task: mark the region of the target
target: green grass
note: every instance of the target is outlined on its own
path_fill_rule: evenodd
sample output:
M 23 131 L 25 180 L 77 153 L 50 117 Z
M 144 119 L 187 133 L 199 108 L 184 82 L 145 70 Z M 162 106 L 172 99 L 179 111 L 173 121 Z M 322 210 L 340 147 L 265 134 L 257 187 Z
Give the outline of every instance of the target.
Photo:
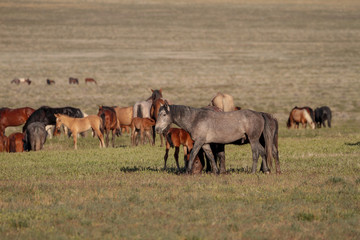
M 355 238 L 359 233 L 358 223 L 360 218 L 359 187 L 360 182 L 358 157 L 360 153 L 359 146 L 344 143 L 352 143 L 359 139 L 359 134 L 349 134 L 335 138 L 329 138 L 329 134 L 337 135 L 343 129 L 335 126 L 332 130 L 319 129 L 315 134 L 310 130 L 293 130 L 281 129 L 279 143 L 281 165 L 283 173 L 279 175 L 248 174 L 251 165 L 251 154 L 249 146 L 226 146 L 226 157 L 229 174 L 218 176 L 204 174 L 200 176 L 190 176 L 177 173 L 172 149 L 167 171 L 162 171 L 164 148 L 146 146 L 130 147 L 124 144 L 130 141 L 128 135 L 116 139 L 116 148 L 99 149 L 97 139 L 89 137 L 79 139 L 79 151 L 72 150 L 72 140 L 64 137 L 50 140 L 45 144 L 45 151 L 13 154 L 5 153 L 0 155 L 0 207 L 0 234 L 3 239 L 70 238 L 183 239 L 232 239 L 245 238 L 258 239 L 297 238 L 333 239 L 344 238 Z M 69 143 L 65 149 L 55 150 L 58 146 L 63 148 Z
M 0 4 L 0 70 L 0 107 L 76 106 L 89 114 L 97 114 L 98 105 L 129 106 L 150 96 L 150 89 L 163 89 L 163 95 L 173 103 L 198 107 L 207 105 L 218 90 L 232 95 L 237 106 L 272 113 L 279 121 L 279 149 L 282 175 L 248 174 L 252 164 L 250 146 L 226 146 L 226 163 L 228 174 L 219 176 L 210 175 L 192 176 L 177 173 L 172 148 L 168 161 L 168 170 L 162 171 L 165 148 L 145 146 L 130 147 L 130 137 L 126 135 L 116 139 L 116 148 L 100 149 L 98 140 L 89 136 L 78 140 L 78 151 L 73 150 L 73 141 L 63 136 L 48 140 L 41 152 L 15 153 L 0 153 L 0 239 L 357 239 L 360 234 L 359 158 L 360 154 L 360 104 L 359 91 L 360 27 L 358 23 L 360 8 L 358 1 L 349 0 L 338 2 L 329 0 L 293 2 L 281 0 L 234 1 L 230 0 L 165 1 L 161 0 L 131 1 L 98 0 L 88 1 L 66 1 L 54 0 L 22 1 L 2 0 Z M 316 108 L 327 104 L 333 111 L 333 128 L 288 130 L 285 125 L 289 112 L 295 105 Z M 29 77 L 33 82 L 30 86 L 9 84 L 14 77 Z M 99 85 L 84 85 L 85 77 L 94 77 Z M 68 85 L 68 77 L 79 77 L 79 86 Z M 6 136 L 15 131 L 21 131 L 21 127 L 6 128 Z M 46 78 L 55 79 L 55 86 L 46 86 Z

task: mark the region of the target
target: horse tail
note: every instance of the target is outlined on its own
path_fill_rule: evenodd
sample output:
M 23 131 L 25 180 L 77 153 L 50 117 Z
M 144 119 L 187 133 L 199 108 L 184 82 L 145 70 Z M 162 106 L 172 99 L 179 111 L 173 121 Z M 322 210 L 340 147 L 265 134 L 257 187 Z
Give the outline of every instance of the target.
M 313 129 L 315 129 L 315 125 L 310 115 L 307 110 L 304 109 L 303 111 L 304 117 L 311 127 Z
M 171 136 L 171 132 L 170 131 L 167 135 L 166 133 L 166 139 L 169 144 L 170 144 L 171 148 L 174 148 L 174 144 L 173 144 Z
M 104 134 L 105 124 L 105 115 L 103 112 L 100 116 L 100 127 L 99 125 L 100 131 L 103 135 Z
M 272 149 L 274 141 L 274 137 L 275 137 L 271 128 L 271 123 L 269 117 L 266 113 L 262 113 L 262 115 L 264 119 L 264 128 L 263 132 L 265 143 L 266 162 L 268 167 L 271 173 L 272 163 Z

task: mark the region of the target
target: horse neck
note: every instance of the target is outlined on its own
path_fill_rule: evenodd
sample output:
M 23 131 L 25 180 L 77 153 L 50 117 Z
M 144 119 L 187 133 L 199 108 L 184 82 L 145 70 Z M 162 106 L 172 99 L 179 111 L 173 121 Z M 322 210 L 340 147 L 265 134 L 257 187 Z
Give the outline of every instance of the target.
M 195 117 L 197 115 L 192 113 L 195 111 L 195 108 L 179 105 L 170 105 L 170 112 L 172 112 L 172 116 L 173 122 L 174 123 L 184 130 L 189 133 L 191 132 L 191 128 L 193 120 Z

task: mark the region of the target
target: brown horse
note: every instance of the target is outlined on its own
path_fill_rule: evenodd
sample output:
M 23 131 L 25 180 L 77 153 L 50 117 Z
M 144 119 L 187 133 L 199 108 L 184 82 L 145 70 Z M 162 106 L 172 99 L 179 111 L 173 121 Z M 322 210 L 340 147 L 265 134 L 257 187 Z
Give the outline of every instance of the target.
M 7 149 L 8 141 L 8 137 L 4 135 L 0 135 L 0 152 L 3 152 L 8 151 Z
M 104 145 L 103 132 L 104 132 L 102 120 L 99 116 L 95 115 L 90 115 L 86 117 L 82 118 L 73 118 L 66 115 L 60 114 L 54 114 L 56 118 L 56 129 L 60 129 L 61 125 L 64 125 L 71 130 L 73 137 L 75 151 L 77 148 L 77 137 L 78 133 L 84 132 L 90 129 L 91 128 L 97 135 L 99 139 L 100 143 L 100 147 L 104 147 L 105 143 Z
M 225 112 L 228 112 L 242 109 L 239 107 L 235 107 L 233 98 L 231 95 L 218 92 L 212 99 L 209 105 L 210 106 L 215 106 L 221 109 Z
M 91 78 L 85 78 L 85 82 L 86 84 L 89 83 L 95 83 L 97 86 L 97 81 L 96 83 L 95 79 Z
M 151 139 L 151 135 L 152 127 L 153 126 L 156 124 L 155 120 L 154 120 L 150 118 L 142 118 L 136 117 L 132 119 L 131 128 L 132 128 L 131 141 L 133 146 L 138 145 L 136 141 L 136 137 L 139 131 L 140 131 L 141 137 L 141 143 L 144 144 L 144 133 L 149 140 L 149 144 L 152 145 L 154 145 L 154 143 Z
M 175 151 L 174 156 L 176 163 L 178 171 L 180 171 L 179 163 L 178 161 L 179 153 L 179 149 L 180 145 L 183 145 L 184 159 L 184 164 L 186 169 L 189 157 L 189 153 L 193 147 L 194 142 L 191 138 L 189 134 L 185 130 L 178 128 L 170 128 L 166 135 L 166 149 L 164 157 L 164 169 L 166 169 L 166 165 L 168 157 L 168 154 L 170 147 L 175 147 Z
M 69 80 L 69 84 L 79 84 L 79 80 L 76 78 L 70 77 Z
M 120 123 L 121 127 L 121 128 L 125 128 L 128 129 L 131 125 L 132 120 L 133 116 L 133 108 L 132 106 L 128 107 L 120 107 L 114 106 L 113 109 L 115 110 L 116 114 L 117 117 Z
M 99 106 L 98 114 L 97 115 L 102 118 L 103 122 L 103 127 L 106 134 L 105 142 L 105 146 L 108 147 L 109 143 L 109 136 L 111 130 L 112 136 L 112 147 L 116 146 L 115 145 L 115 135 L 119 136 L 120 134 L 121 136 L 120 122 L 117 117 L 115 110 L 111 107 L 103 106 Z
M 55 81 L 50 79 L 47 79 L 46 82 L 48 85 L 54 85 L 55 83 Z
M 14 84 L 19 85 L 21 83 L 28 83 L 26 84 L 30 85 L 32 81 L 28 78 L 16 78 L 12 80 L 11 83 L 16 83 Z
M 18 126 L 24 124 L 30 116 L 35 110 L 32 108 L 28 107 L 24 107 L 22 108 L 11 109 L 9 108 L 1 108 L 0 111 L 0 135 L 5 133 L 5 128 L 11 126 Z
M 304 129 L 305 129 L 308 122 L 310 126 L 313 129 L 315 129 L 315 124 L 310 114 L 309 115 L 309 110 L 306 108 L 301 108 L 295 107 L 291 110 L 287 123 L 287 128 L 299 128 L 299 123 L 301 123 Z
M 12 133 L 8 138 L 7 151 L 10 152 L 23 152 L 24 150 L 24 137 L 23 133 L 15 132 L 17 133 Z

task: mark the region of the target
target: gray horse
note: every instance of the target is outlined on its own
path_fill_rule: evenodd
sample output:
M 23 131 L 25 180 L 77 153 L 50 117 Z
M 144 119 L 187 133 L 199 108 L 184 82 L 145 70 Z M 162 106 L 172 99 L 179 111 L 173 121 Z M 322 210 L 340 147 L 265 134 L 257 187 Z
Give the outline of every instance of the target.
M 227 144 L 233 143 L 244 144 L 248 141 L 251 146 L 253 159 L 252 172 L 255 173 L 259 156 L 266 160 L 266 164 L 263 164 L 262 170 L 268 170 L 265 168 L 272 166 L 272 157 L 277 156 L 276 162 L 277 166 L 277 172 L 280 173 L 280 169 L 277 152 L 273 153 L 275 149 L 275 141 L 274 124 L 270 118 L 271 114 L 257 112 L 250 110 L 243 110 L 231 112 L 217 112 L 205 109 L 201 109 L 178 105 L 170 105 L 166 104 L 160 108 L 158 119 L 155 128 L 158 133 L 166 132 L 172 122 L 188 132 L 193 140 L 195 141 L 186 172 L 191 173 L 194 160 L 200 149 L 202 148 L 206 155 L 210 160 L 211 167 L 213 173 L 218 173 L 218 169 L 215 162 L 213 154 L 211 150 L 210 143 Z M 262 136 L 264 144 L 260 143 Z M 276 140 L 277 138 L 277 128 L 276 130 Z M 221 168 L 225 167 L 224 163 Z M 277 149 L 277 141 L 276 143 L 276 151 Z
M 45 129 L 45 124 L 41 122 L 33 122 L 28 125 L 25 132 L 24 137 L 24 146 L 25 150 L 30 151 L 30 150 L 37 151 L 41 150 L 42 149 L 45 142 L 46 142 L 47 132 Z

